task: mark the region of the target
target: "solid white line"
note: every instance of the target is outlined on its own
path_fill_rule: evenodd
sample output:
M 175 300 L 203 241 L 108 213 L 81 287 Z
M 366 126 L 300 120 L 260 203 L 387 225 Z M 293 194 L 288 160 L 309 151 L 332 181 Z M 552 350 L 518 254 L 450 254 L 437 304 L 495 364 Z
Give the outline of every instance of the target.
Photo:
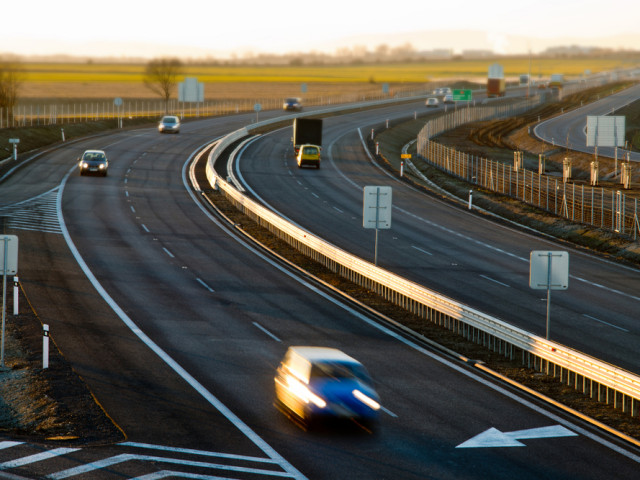
M 24 442 L 7 441 L 4 441 L 0 442 L 0 450 L 23 444 Z
M 147 449 L 183 454 L 206 456 L 232 459 L 237 460 L 250 461 L 260 463 L 275 463 L 273 459 L 248 456 L 223 453 L 181 448 L 134 442 L 124 442 L 116 444 L 119 446 L 124 446 Z
M 200 278 L 196 278 L 197 281 L 209 291 L 209 292 L 214 293 L 215 291 L 201 279 Z
M 483 274 L 480 275 L 480 276 L 485 279 L 503 286 L 510 288 L 510 285 L 503 283 L 487 276 Z
M 586 314 L 582 315 L 597 322 L 607 325 L 625 332 L 629 332 L 629 330 L 599 319 L 590 315 Z
M 79 450 L 79 448 L 59 448 L 37 454 L 36 454 L 6 462 L 0 464 L 0 469 L 7 469 L 14 468 L 22 466 L 27 465 L 59 456 Z
M 276 341 L 279 342 L 281 342 L 281 340 L 276 336 L 256 322 L 252 322 L 253 324 L 254 325 L 261 330 L 266 334 Z
M 433 255 L 432 253 L 425 250 L 421 248 L 416 246 L 413 246 L 411 247 L 427 255 L 431 256 Z
M 163 249 L 167 255 L 168 255 L 172 258 L 176 258 L 175 257 L 167 248 L 163 247 Z
M 126 454 L 123 454 L 65 470 L 47 476 L 48 479 L 57 480 L 91 472 L 107 467 L 131 461 L 152 462 L 165 463 L 202 468 L 216 469 L 230 471 L 258 474 L 281 477 L 292 477 L 290 473 L 285 472 L 227 465 L 204 462 L 143 455 Z
M 215 396 L 210 392 L 180 365 L 145 334 L 110 296 L 93 274 L 75 246 L 66 227 L 62 211 L 62 197 L 65 185 L 72 171 L 75 170 L 75 165 L 62 180 L 56 199 L 57 212 L 63 235 L 76 261 L 96 290 L 129 329 L 160 358 L 183 379 L 211 405 L 224 416 L 243 434 L 292 477 L 298 480 L 306 480 L 306 477 L 288 462 Z M 198 201 L 189 188 L 186 176 L 187 167 L 194 157 L 193 153 L 183 165 L 182 176 L 184 185 L 191 198 L 208 217 L 217 223 L 215 219 Z
M 160 471 L 136 477 L 131 478 L 130 480 L 161 480 L 167 478 L 183 478 L 195 480 L 236 480 L 229 477 L 223 477 L 206 475 L 182 472 L 167 470 Z

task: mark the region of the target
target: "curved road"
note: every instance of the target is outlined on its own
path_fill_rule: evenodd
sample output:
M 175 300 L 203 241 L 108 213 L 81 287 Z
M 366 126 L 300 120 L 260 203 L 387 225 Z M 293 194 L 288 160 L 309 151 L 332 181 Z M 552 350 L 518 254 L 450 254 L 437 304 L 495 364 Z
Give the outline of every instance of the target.
M 362 132 L 369 132 L 373 119 L 353 114 L 325 119 L 323 165 L 320 170 L 298 169 L 292 157 L 290 143 L 291 131 L 287 128 L 266 135 L 250 143 L 239 158 L 239 174 L 252 194 L 287 218 L 338 246 L 372 262 L 374 257 L 374 231 L 362 229 L 362 190 L 365 185 L 390 185 L 393 189 L 393 217 L 391 230 L 380 230 L 378 264 L 383 267 L 473 307 L 543 337 L 546 333 L 546 292 L 529 288 L 529 253 L 534 250 L 568 250 L 570 254 L 570 275 L 569 290 L 552 292 L 551 309 L 551 339 L 633 371 L 640 372 L 637 350 L 640 343 L 640 327 L 636 321 L 640 298 L 640 271 L 597 258 L 540 236 L 500 225 L 462 207 L 425 194 L 391 176 L 368 158 L 362 143 Z M 415 106 L 391 108 L 387 117 L 408 115 Z
M 301 278 L 245 242 L 200 206 L 184 184 L 189 155 L 215 137 L 241 126 L 245 116 L 186 123 L 180 136 L 160 136 L 152 129 L 118 133 L 84 140 L 47 153 L 4 180 L 2 192 L 5 210 L 18 203 L 40 210 L 29 231 L 15 217 L 14 231 L 20 235 L 20 275 L 29 296 L 64 354 L 128 438 L 123 444 L 64 452 L 45 447 L 52 457 L 28 464 L 29 452 L 42 451 L 37 445 L 1 443 L 2 469 L 34 478 L 95 478 L 100 468 L 100 478 L 160 478 L 190 475 L 194 478 L 379 478 L 581 478 L 604 478 L 614 469 L 619 478 L 635 478 L 640 452 L 489 379 L 453 358 L 444 358 L 335 297 L 308 278 Z M 374 378 L 385 409 L 375 435 L 358 430 L 304 432 L 273 407 L 273 373 L 285 349 L 292 344 L 328 345 L 343 349 L 366 364 Z M 85 148 L 104 148 L 112 160 L 108 178 L 77 176 L 75 157 Z M 369 174 L 353 148 L 343 147 L 345 157 L 353 154 L 350 175 Z M 58 215 L 41 208 L 43 197 L 57 201 Z M 300 206 L 311 203 L 312 194 L 299 195 Z M 301 183 L 311 182 L 312 171 L 303 171 Z M 383 118 L 395 109 L 384 109 L 374 113 Z M 282 169 L 281 176 L 293 184 L 291 175 Z M 63 217 L 56 231 L 53 218 Z M 326 163 L 320 173 L 333 173 Z

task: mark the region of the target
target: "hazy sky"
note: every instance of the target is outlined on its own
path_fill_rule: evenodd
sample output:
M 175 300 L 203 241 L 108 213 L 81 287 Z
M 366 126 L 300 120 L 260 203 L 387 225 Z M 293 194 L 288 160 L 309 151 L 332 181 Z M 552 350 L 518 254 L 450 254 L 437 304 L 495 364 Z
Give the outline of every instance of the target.
M 0 53 L 138 56 L 182 55 L 189 57 L 211 55 L 227 55 L 231 52 L 263 52 L 278 53 L 313 50 L 334 53 L 339 46 L 365 45 L 369 48 L 385 43 L 392 46 L 410 41 L 417 49 L 452 48 L 457 50 L 491 48 L 502 53 L 531 50 L 535 52 L 547 48 L 549 39 L 557 40 L 564 45 L 567 40 L 595 46 L 608 46 L 606 37 L 640 34 L 640 0 L 459 0 L 454 2 L 414 0 L 371 1 L 347 0 L 260 0 L 201 0 L 108 0 L 104 1 L 52 0 L 24 0 L 7 2 L 2 8 L 3 21 L 0 30 Z M 639 49 L 640 45 L 624 45 L 613 46 Z M 458 32 L 451 35 L 444 35 L 448 31 Z

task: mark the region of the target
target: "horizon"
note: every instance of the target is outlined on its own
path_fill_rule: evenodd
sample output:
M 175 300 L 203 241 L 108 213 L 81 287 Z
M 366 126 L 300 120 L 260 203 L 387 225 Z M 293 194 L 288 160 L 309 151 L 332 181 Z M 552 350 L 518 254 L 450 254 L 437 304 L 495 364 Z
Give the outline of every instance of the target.
M 551 0 L 538 0 L 535 5 L 518 4 L 505 0 L 494 0 L 490 7 L 467 0 L 458 2 L 454 11 L 418 6 L 410 0 L 396 0 L 393 8 L 370 7 L 368 3 L 325 0 L 322 9 L 288 0 L 273 0 L 268 4 L 252 1 L 224 6 L 225 21 L 218 21 L 219 8 L 196 0 L 184 0 L 179 5 L 165 0 L 157 0 L 150 9 L 147 2 L 113 0 L 108 4 L 89 5 L 78 0 L 61 0 L 57 2 L 34 0 L 30 2 L 17 2 L 5 8 L 7 21 L 0 33 L 0 53 L 22 56 L 40 56 L 63 55 L 98 58 L 155 58 L 163 56 L 230 59 L 261 55 L 282 55 L 314 52 L 331 55 L 345 49 L 365 48 L 371 50 L 383 44 L 391 48 L 409 44 L 417 51 L 446 49 L 458 54 L 465 50 L 490 50 L 500 55 L 537 54 L 553 46 L 570 46 L 624 50 L 640 50 L 640 38 L 636 24 L 640 4 L 631 0 L 610 0 L 605 10 L 596 0 L 569 0 L 560 4 Z M 25 18 L 29 19 L 29 30 L 25 30 Z

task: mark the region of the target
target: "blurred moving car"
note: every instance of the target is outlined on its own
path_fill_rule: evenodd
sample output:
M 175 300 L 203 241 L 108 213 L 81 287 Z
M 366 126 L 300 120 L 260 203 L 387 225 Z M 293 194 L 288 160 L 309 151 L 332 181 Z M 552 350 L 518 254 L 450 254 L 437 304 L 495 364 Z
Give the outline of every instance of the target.
M 165 115 L 167 116 L 163 116 L 158 126 L 158 131 L 161 133 L 176 133 L 176 134 L 180 132 L 180 121 L 179 117 L 175 116 Z
M 108 168 L 109 163 L 106 154 L 103 150 L 86 150 L 81 157 L 78 158 L 79 163 L 80 175 L 91 174 L 98 174 L 103 176 L 107 176 Z
M 286 111 L 301 111 L 302 109 L 301 99 L 299 98 L 289 97 L 291 98 L 286 98 L 283 105 L 283 109 Z
M 344 419 L 355 420 L 367 426 L 372 426 L 377 419 L 380 408 L 379 398 L 372 384 L 372 380 L 364 366 L 359 362 L 338 349 L 323 347 L 301 346 L 290 346 L 276 371 L 275 384 L 276 400 L 281 407 L 308 426 L 317 422 L 332 419 Z
M 451 94 L 446 94 L 443 100 L 443 103 L 446 104 L 451 104 L 455 103 L 453 99 L 453 95 Z
M 321 147 L 316 145 L 306 144 L 300 146 L 298 152 L 297 157 L 297 162 L 299 169 L 304 165 L 308 165 L 315 166 L 317 170 L 320 168 L 321 154 Z
M 425 105 L 428 107 L 437 107 L 439 106 L 439 102 L 437 98 L 433 97 L 431 97 L 426 100 Z

